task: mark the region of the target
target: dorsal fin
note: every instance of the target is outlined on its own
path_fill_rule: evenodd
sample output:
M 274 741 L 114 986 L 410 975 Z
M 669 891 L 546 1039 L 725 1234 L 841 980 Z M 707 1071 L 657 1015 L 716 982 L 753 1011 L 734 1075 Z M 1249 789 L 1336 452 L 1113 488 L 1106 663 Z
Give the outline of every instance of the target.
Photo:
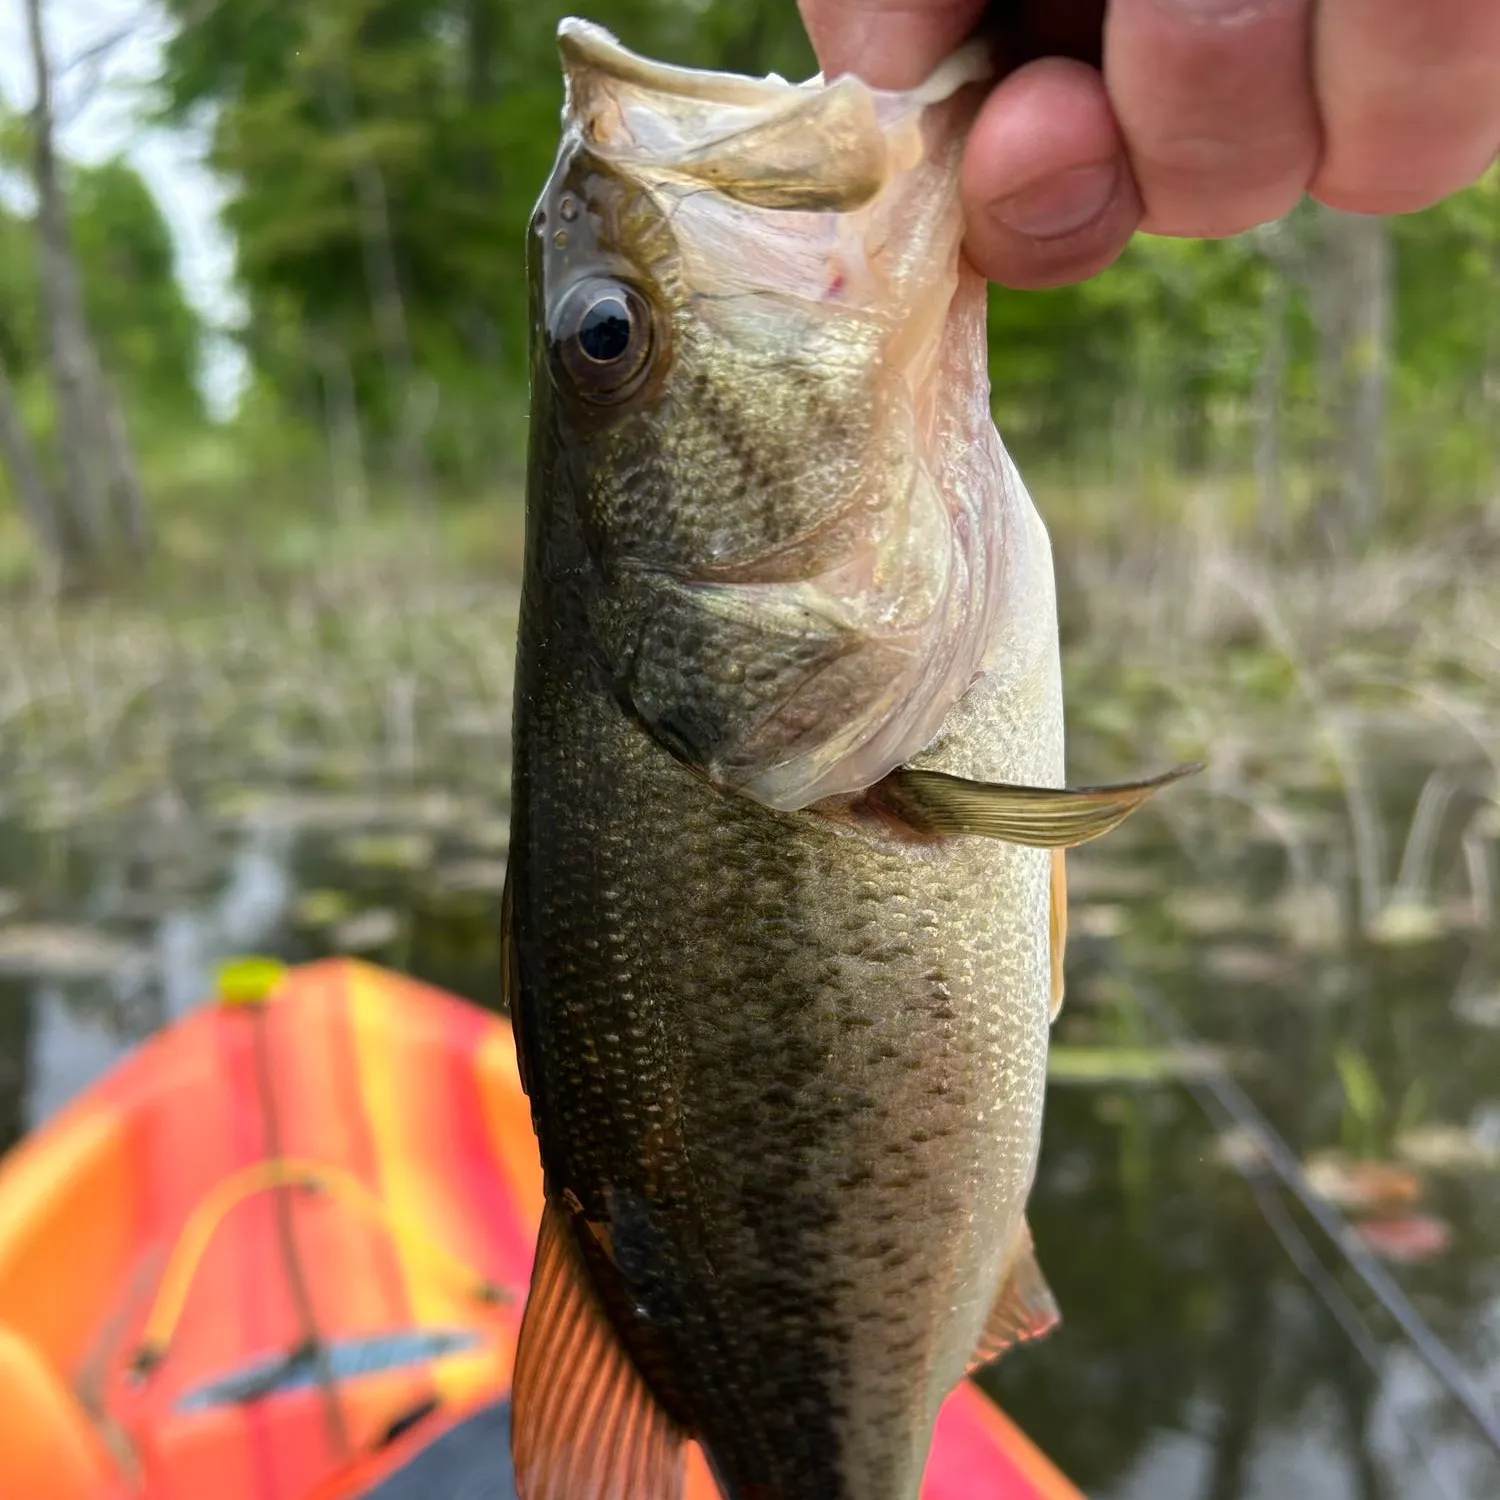
M 1055 1299 L 1037 1263 L 1029 1226 L 1023 1222 L 1017 1248 L 968 1368 L 970 1373 L 1017 1344 L 1043 1337 L 1059 1324 L 1060 1314 Z
M 1051 972 L 1051 1004 L 1049 1020 L 1055 1021 L 1063 1003 L 1065 987 L 1064 967 L 1068 922 L 1066 860 L 1066 851 L 1060 848 L 1051 851 L 1049 941 Z
M 1203 768 L 1195 762 L 1143 781 L 1087 788 L 1044 788 L 975 781 L 936 771 L 908 767 L 895 770 L 871 789 L 873 795 L 917 831 L 941 836 L 974 835 L 1032 847 L 1055 848 L 1072 847 L 1099 837 L 1118 826 L 1157 791 Z
M 530 1293 L 520 1334 L 512 1391 L 512 1449 L 519 1500 L 682 1500 L 684 1475 L 683 1433 L 659 1407 L 620 1342 L 587 1276 L 573 1228 L 561 1210 L 548 1203 L 541 1222 Z

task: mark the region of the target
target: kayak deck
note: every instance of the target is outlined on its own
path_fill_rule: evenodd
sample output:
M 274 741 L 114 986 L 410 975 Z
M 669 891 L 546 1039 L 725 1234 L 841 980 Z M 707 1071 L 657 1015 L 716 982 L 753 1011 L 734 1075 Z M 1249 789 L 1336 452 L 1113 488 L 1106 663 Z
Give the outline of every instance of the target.
M 543 1195 L 534 1139 L 507 1021 L 422 984 L 352 960 L 329 960 L 239 983 L 210 1005 L 146 1043 L 0 1164 L 0 1414 L 0 1491 L 50 1500 L 335 1500 L 477 1493 L 510 1499 L 506 1401 Z M 1081 1500 L 1077 1490 L 967 1381 L 942 1410 L 923 1500 Z M 717 1494 L 696 1450 L 688 1484 L 691 1500 Z

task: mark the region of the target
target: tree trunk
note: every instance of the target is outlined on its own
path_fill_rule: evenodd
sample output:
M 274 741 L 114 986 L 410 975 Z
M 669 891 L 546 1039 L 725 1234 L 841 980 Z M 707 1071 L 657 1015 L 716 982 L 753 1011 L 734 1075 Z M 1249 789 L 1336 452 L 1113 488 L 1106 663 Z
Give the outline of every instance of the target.
M 465 26 L 467 40 L 465 94 L 468 107 L 477 112 L 492 106 L 499 96 L 498 65 L 500 46 L 500 18 L 495 0 L 467 0 Z M 476 152 L 469 164 L 479 186 L 488 186 L 493 182 L 492 159 L 488 152 Z
M 426 457 L 426 428 L 430 423 L 429 405 L 417 370 L 398 267 L 394 232 L 384 174 L 363 145 L 351 154 L 350 170 L 359 219 L 361 247 L 375 328 L 381 351 L 387 389 L 395 403 L 396 467 L 405 488 L 408 502 L 418 519 L 428 518 L 431 506 L 431 488 Z M 354 137 L 358 129 L 345 58 L 337 57 L 328 76 L 327 105 L 336 127 Z
M 38 198 L 39 273 L 45 317 L 48 366 L 52 381 L 64 477 L 64 498 L 81 546 L 89 553 L 101 552 L 106 538 L 106 517 L 87 398 L 89 357 L 81 315 L 82 296 L 69 235 L 59 169 L 54 147 L 50 65 L 47 57 L 40 0 L 26 0 L 26 15 L 36 93 L 33 120 L 33 167 Z
M 316 364 L 321 378 L 325 427 L 330 465 L 335 518 L 341 525 L 353 527 L 368 519 L 368 490 L 363 441 L 351 365 L 346 348 L 334 338 L 318 335 L 314 346 Z
M 1276 543 L 1285 537 L 1286 513 L 1283 465 L 1282 414 L 1288 358 L 1288 282 L 1274 262 L 1268 265 L 1262 304 L 1263 340 L 1255 387 L 1255 422 L 1254 465 L 1257 484 L 1259 530 L 1264 541 Z
M 1382 511 L 1382 453 L 1390 356 L 1392 255 L 1386 220 L 1321 209 L 1312 272 L 1312 310 L 1318 336 L 1319 411 L 1316 518 L 1327 544 L 1334 548 L 1359 547 L 1375 532 Z
M 485 122 L 477 140 L 466 153 L 465 170 L 469 188 L 479 198 L 494 201 L 500 187 L 487 113 L 501 99 L 500 62 L 505 48 L 498 0 L 466 0 L 465 103 L 472 117 Z M 503 359 L 503 337 L 491 307 L 477 296 L 467 303 L 462 318 L 462 329 L 473 358 L 485 365 L 499 368 Z
M 86 555 L 99 556 L 107 549 L 111 531 L 109 509 L 112 501 L 131 549 L 144 549 L 146 538 L 144 501 L 122 416 L 113 398 L 89 333 L 81 281 L 67 216 L 65 193 L 55 148 L 51 74 L 40 0 L 24 0 L 36 96 L 33 117 L 33 166 L 38 203 L 37 217 L 40 279 L 45 318 L 48 365 L 52 380 L 65 483 L 64 493 L 72 526 Z
M 109 489 L 115 515 L 127 549 L 135 559 L 142 560 L 150 551 L 151 536 L 146 504 L 125 422 L 124 413 L 113 383 L 95 360 L 92 371 L 108 471 Z
M 41 555 L 48 589 L 53 592 L 69 580 L 71 558 L 66 530 L 28 434 L 4 362 L 0 359 L 0 455 L 10 475 L 13 488 Z

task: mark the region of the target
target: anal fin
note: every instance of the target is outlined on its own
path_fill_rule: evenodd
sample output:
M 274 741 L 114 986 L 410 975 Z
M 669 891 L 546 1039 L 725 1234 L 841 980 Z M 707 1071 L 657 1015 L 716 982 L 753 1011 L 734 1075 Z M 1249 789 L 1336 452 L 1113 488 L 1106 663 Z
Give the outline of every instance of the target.
M 1062 1007 L 1065 988 L 1065 974 L 1064 969 L 1068 919 L 1068 901 L 1065 850 L 1059 848 L 1051 851 L 1049 937 L 1051 980 L 1051 1004 L 1049 1020 L 1055 1021 Z
M 681 1500 L 684 1483 L 684 1433 L 659 1407 L 617 1336 L 588 1278 L 572 1226 L 563 1212 L 549 1202 L 541 1222 L 530 1293 L 520 1333 L 512 1391 L 512 1449 L 519 1500 Z
M 1058 1325 L 1060 1314 L 1055 1299 L 1037 1263 L 1029 1226 L 1023 1224 L 1016 1251 L 968 1367 L 969 1374 L 1016 1345 L 1043 1337 Z

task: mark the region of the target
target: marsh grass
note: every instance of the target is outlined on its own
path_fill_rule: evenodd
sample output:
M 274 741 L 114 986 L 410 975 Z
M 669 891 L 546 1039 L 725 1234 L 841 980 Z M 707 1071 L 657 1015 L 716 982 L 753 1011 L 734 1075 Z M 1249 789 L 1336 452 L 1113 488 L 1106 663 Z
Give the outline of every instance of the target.
M 1195 866 L 1227 876 L 1268 842 L 1278 853 L 1282 909 L 1330 912 L 1332 893 L 1349 893 L 1348 922 L 1368 939 L 1394 944 L 1428 940 L 1455 926 L 1495 927 L 1495 812 L 1500 803 L 1500 600 L 1493 549 L 1458 542 L 1320 567 L 1283 559 L 1273 564 L 1205 529 L 1179 535 L 1173 545 L 1123 557 L 1081 556 L 1071 568 L 1074 627 L 1064 651 L 1074 772 L 1124 773 L 1123 757 L 1205 759 L 1209 772 L 1153 806 Z
M 1137 546 L 1059 544 L 1073 780 L 1117 777 L 1182 757 L 1207 760 L 1207 775 L 1162 797 L 1140 823 L 1163 822 L 1194 865 L 1226 874 L 1274 849 L 1281 904 L 1392 943 L 1420 941 L 1456 921 L 1494 925 L 1500 816 L 1500 591 L 1492 586 L 1494 558 L 1466 538 L 1327 566 L 1267 559 L 1230 538 L 1209 496 L 1174 533 Z M 481 797 L 504 818 L 519 528 L 514 508 L 460 509 L 418 565 L 401 517 L 368 526 L 345 548 L 329 530 L 318 568 L 245 569 L 210 598 L 187 589 L 72 606 L 16 601 L 0 613 L 0 797 L 10 816 L 39 829 L 65 830 L 139 806 L 229 810 L 273 816 L 274 792 L 301 796 L 303 816 L 317 820 L 314 794 L 343 796 L 394 797 L 399 788 Z M 488 525 L 488 550 L 467 545 Z M 1353 909 L 1335 911 L 1347 887 Z

